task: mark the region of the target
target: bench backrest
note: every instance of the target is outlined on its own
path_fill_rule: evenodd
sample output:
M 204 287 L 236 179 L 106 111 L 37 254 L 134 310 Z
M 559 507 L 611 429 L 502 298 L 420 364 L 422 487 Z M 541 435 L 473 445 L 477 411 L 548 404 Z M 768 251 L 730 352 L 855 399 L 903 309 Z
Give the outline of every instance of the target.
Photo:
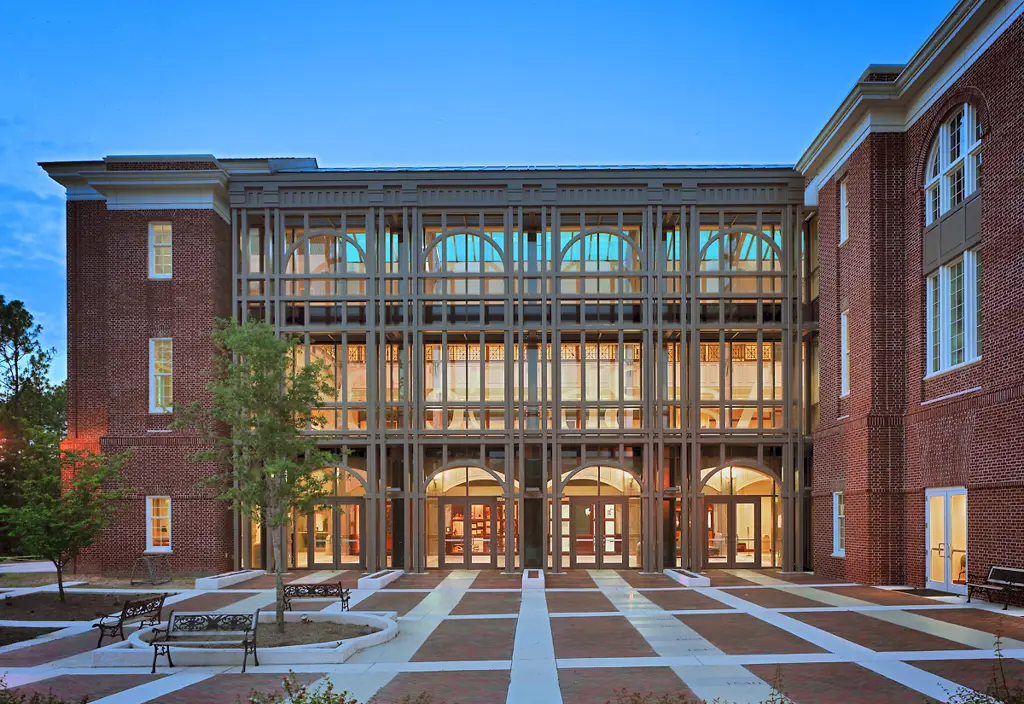
M 126 601 L 122 609 L 120 618 L 125 621 L 145 615 L 150 614 L 157 614 L 162 610 L 167 594 L 141 599 L 130 600 Z
M 255 632 L 258 622 L 259 609 L 252 613 L 222 613 L 200 612 L 171 612 L 168 628 L 168 635 L 212 634 L 219 635 L 242 635 L 249 632 Z
M 285 594 L 290 597 L 308 598 L 323 597 L 341 596 L 348 590 L 342 587 L 341 581 L 337 583 L 293 584 L 284 585 Z
M 992 566 L 989 571 L 987 581 L 998 584 L 1013 585 L 1024 585 L 1024 569 L 999 566 Z

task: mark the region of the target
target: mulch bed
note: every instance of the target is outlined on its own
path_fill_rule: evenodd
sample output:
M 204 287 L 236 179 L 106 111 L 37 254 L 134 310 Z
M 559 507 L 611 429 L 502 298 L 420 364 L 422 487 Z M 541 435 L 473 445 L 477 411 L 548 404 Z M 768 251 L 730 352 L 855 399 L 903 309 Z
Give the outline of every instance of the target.
M 64 602 L 60 601 L 58 592 L 39 592 L 16 597 L 4 598 L 0 606 L 0 620 L 53 621 L 90 621 L 102 614 L 112 614 L 120 611 L 126 600 L 142 598 L 153 594 L 93 593 L 69 592 Z
M 257 647 L 262 648 L 312 644 L 346 640 L 371 634 L 380 630 L 375 628 L 357 624 L 310 621 L 306 623 L 300 622 L 285 622 L 285 631 L 281 634 L 273 623 L 261 623 L 257 631 Z M 218 640 L 215 634 L 202 634 L 201 640 Z M 180 647 L 190 647 L 186 638 L 179 641 Z M 225 641 L 238 640 L 237 636 L 224 636 Z M 151 634 L 146 634 L 141 637 L 147 641 L 151 640 Z M 193 646 L 197 647 L 217 647 L 215 646 Z M 233 644 L 226 647 L 238 647 Z
M 26 627 L 0 627 L 0 646 L 4 646 L 24 641 L 52 632 L 58 629 L 48 628 Z

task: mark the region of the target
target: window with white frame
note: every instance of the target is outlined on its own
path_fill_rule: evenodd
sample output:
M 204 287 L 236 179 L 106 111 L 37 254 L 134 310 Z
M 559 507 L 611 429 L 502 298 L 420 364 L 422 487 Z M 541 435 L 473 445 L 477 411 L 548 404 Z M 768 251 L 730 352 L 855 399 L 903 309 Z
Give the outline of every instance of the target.
M 149 277 L 158 279 L 171 278 L 172 274 L 172 228 L 170 223 L 149 223 Z
M 926 199 L 926 224 L 931 224 L 939 219 L 941 215 L 960 204 L 981 186 L 981 137 L 983 130 L 975 109 L 970 104 L 964 104 L 951 114 L 941 125 L 934 139 L 927 161 L 924 186 Z
M 153 552 L 169 552 L 171 548 L 171 498 L 167 496 L 147 496 L 146 501 L 146 550 Z
M 849 234 L 849 211 L 848 188 L 848 181 L 844 178 L 840 183 L 840 217 L 839 240 L 840 245 L 847 241 Z
M 168 413 L 172 411 L 173 401 L 173 346 L 171 338 L 156 338 L 150 340 L 150 413 Z
M 845 511 L 844 492 L 841 491 L 833 493 L 833 556 L 845 556 Z
M 841 346 L 840 354 L 841 368 L 841 396 L 847 396 L 850 392 L 850 366 L 851 358 L 849 332 L 849 311 L 843 311 L 840 320 Z
M 981 251 L 976 249 L 967 251 L 940 268 L 926 280 L 926 367 L 928 376 L 977 360 L 981 355 Z

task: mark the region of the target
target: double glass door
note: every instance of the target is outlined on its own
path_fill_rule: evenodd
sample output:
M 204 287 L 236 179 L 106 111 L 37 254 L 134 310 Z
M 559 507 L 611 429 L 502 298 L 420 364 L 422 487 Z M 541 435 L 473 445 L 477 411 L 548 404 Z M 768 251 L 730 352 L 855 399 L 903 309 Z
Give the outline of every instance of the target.
M 943 591 L 962 594 L 966 594 L 967 568 L 967 491 L 963 488 L 944 488 L 926 490 L 926 538 L 927 542 L 926 565 L 927 587 Z
M 714 568 L 758 568 L 762 566 L 762 541 L 758 539 L 761 522 L 761 504 L 758 497 L 705 497 L 705 565 Z
M 295 565 L 300 568 L 325 568 L 336 569 L 364 567 L 361 538 L 365 531 L 363 504 L 363 499 L 327 499 L 322 506 L 296 522 L 296 546 Z
M 569 562 L 570 567 L 616 568 L 628 566 L 628 551 L 629 519 L 626 498 L 570 497 L 562 502 L 562 527 L 563 547 L 568 540 Z
M 446 498 L 439 500 L 439 522 L 443 535 L 440 545 L 438 567 L 498 568 L 497 554 L 499 527 L 497 498 L 471 497 Z

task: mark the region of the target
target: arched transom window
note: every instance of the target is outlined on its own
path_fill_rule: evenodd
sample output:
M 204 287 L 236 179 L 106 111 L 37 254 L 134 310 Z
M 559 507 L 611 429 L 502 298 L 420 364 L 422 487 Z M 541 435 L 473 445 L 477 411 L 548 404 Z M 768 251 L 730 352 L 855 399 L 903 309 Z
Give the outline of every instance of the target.
M 980 187 L 982 169 L 981 140 L 983 129 L 976 110 L 969 104 L 964 104 L 954 111 L 941 125 L 933 141 L 927 162 L 924 187 L 926 196 L 926 224 L 932 224 L 948 211 L 963 202 Z

